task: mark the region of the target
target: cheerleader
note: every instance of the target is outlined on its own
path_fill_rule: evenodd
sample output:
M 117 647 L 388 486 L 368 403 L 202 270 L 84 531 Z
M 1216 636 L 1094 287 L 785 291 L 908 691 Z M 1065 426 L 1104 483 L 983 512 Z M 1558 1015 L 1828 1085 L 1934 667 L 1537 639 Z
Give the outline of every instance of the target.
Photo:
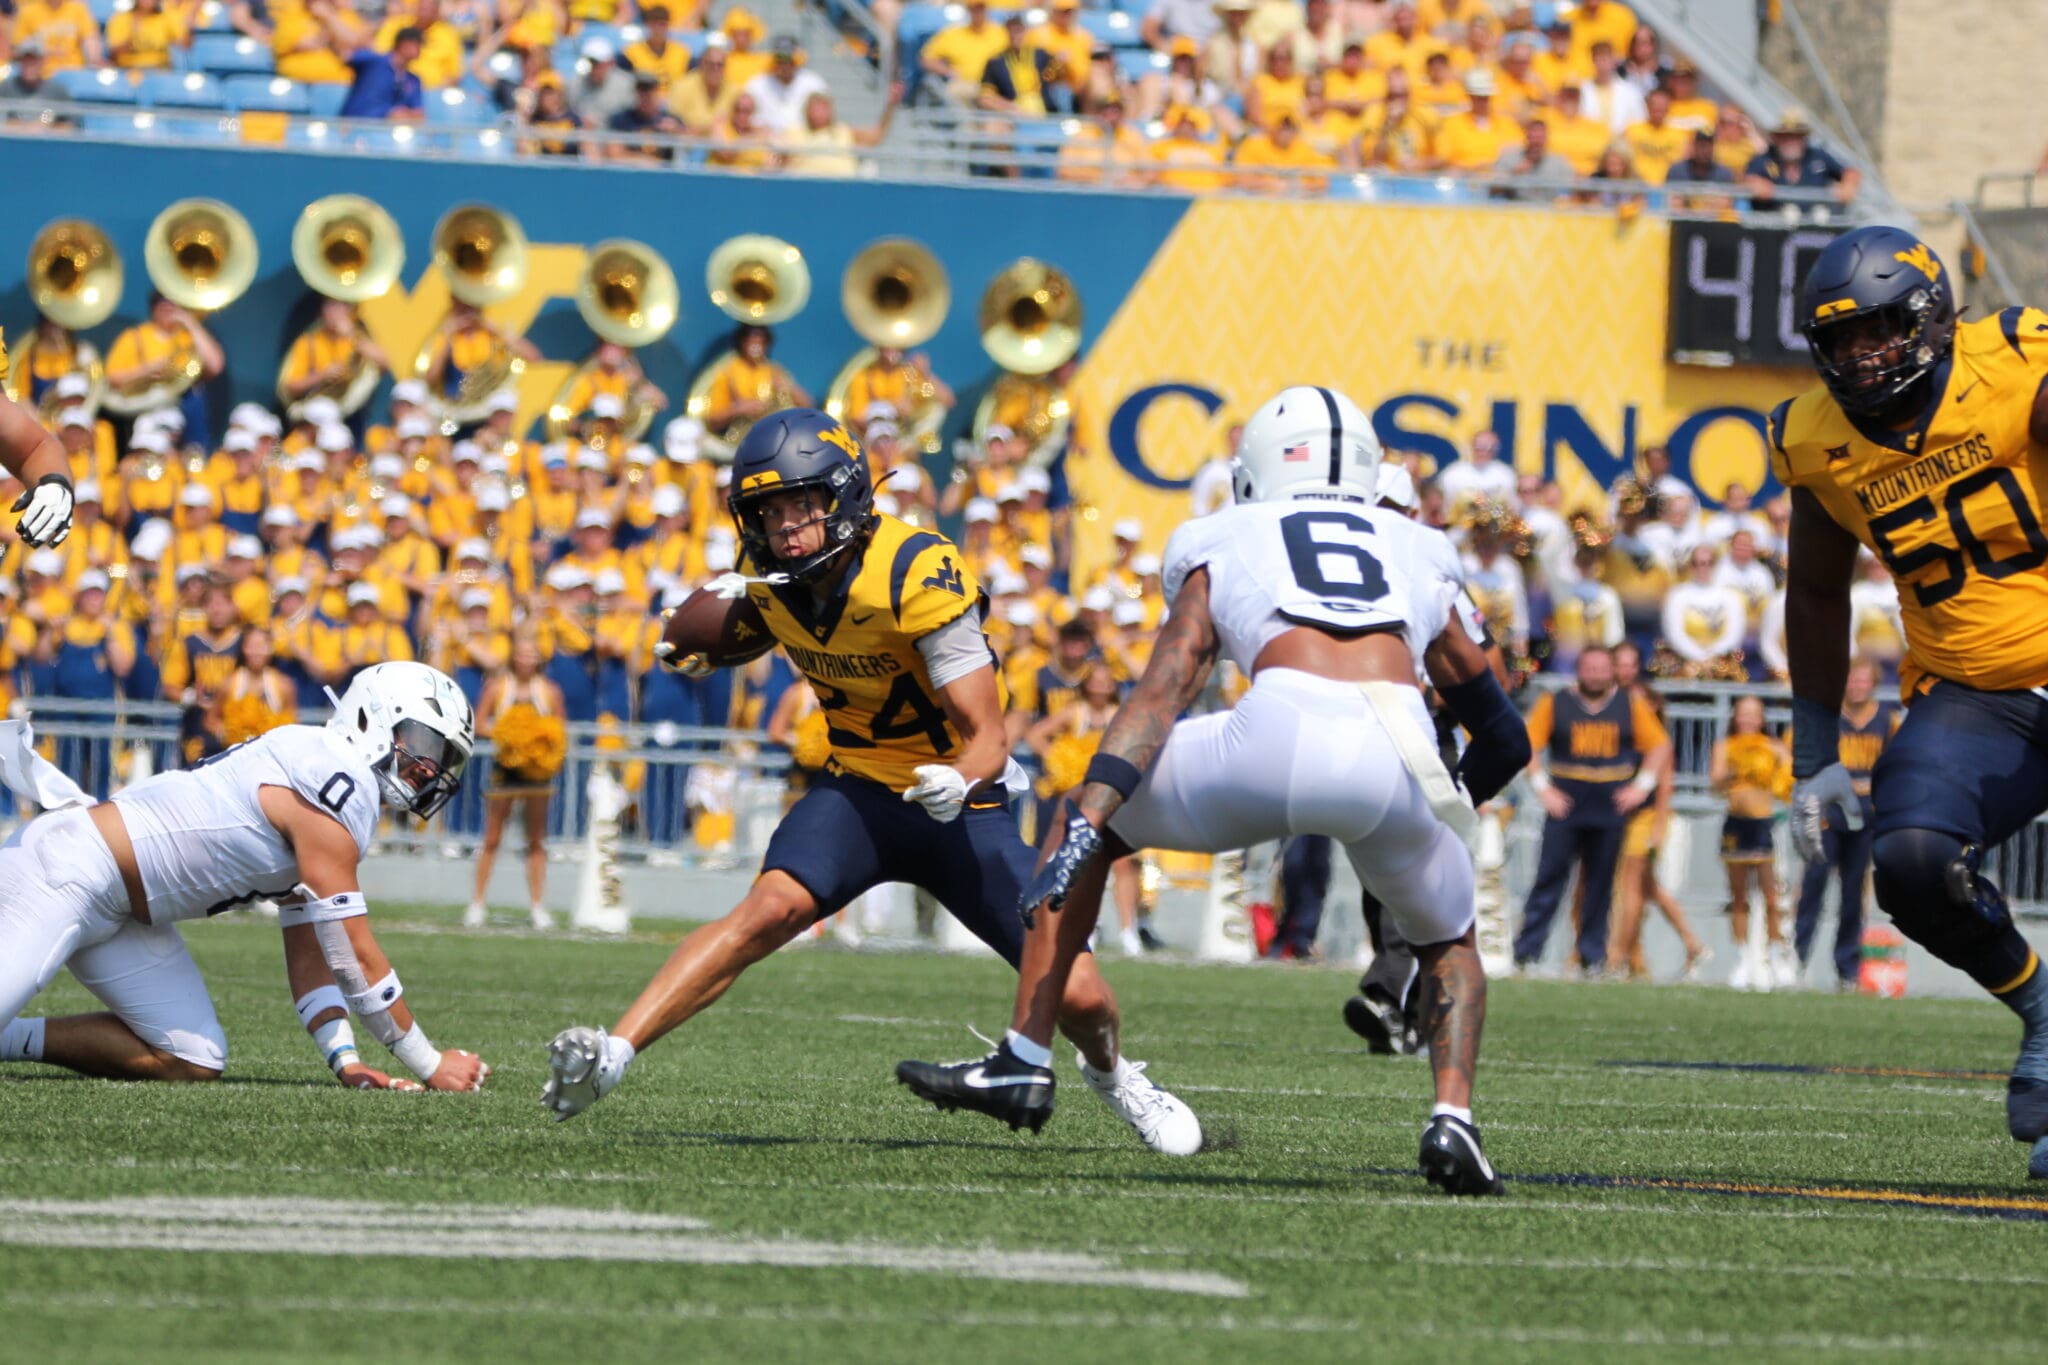
M 1074 699 L 1029 728 L 1025 743 L 1042 757 L 1044 769 L 1040 795 L 1052 801 L 1082 785 L 1086 769 L 1119 705 L 1120 690 L 1111 667 L 1099 659 L 1090 663 L 1079 681 Z M 1118 859 L 1111 867 L 1113 891 L 1120 925 L 1120 946 L 1127 955 L 1139 955 L 1146 946 L 1137 920 L 1140 895 L 1140 858 L 1135 854 Z
M 486 684 L 477 709 L 477 736 L 494 741 L 496 753 L 472 901 L 465 912 L 464 927 L 479 928 L 487 922 L 485 895 L 507 820 L 517 807 L 526 838 L 525 860 L 532 926 L 539 931 L 552 928 L 552 918 L 544 907 L 547 817 L 555 780 L 568 756 L 562 690 L 542 674 L 543 657 L 534 637 L 522 633 L 512 644 L 509 667 Z
M 236 665 L 216 701 L 217 711 L 210 725 L 221 733 L 227 745 L 239 744 L 279 727 L 297 722 L 297 690 L 291 679 L 273 664 L 275 653 L 272 633 L 265 627 L 248 627 L 242 632 Z
M 1728 733 L 1713 749 L 1710 766 L 1712 787 L 1726 796 L 1727 812 L 1723 827 L 1722 852 L 1731 894 L 1729 909 L 1733 938 L 1740 953 L 1749 941 L 1749 912 L 1751 883 L 1761 892 L 1766 917 L 1768 980 L 1758 980 L 1746 953 L 1739 960 L 1729 983 L 1739 989 L 1796 985 L 1796 963 L 1786 939 L 1773 866 L 1772 817 L 1778 802 L 1790 793 L 1791 763 L 1783 744 L 1766 732 L 1763 700 L 1752 695 L 1736 699 Z
M 1681 906 L 1657 877 L 1656 860 L 1668 836 L 1674 793 L 1674 762 L 1667 762 L 1659 774 L 1656 796 L 1628 819 L 1617 879 L 1617 916 L 1607 955 L 1610 971 L 1634 980 L 1648 980 L 1650 975 L 1640 940 L 1646 908 L 1653 905 L 1666 917 L 1683 942 L 1686 957 L 1682 980 L 1693 981 L 1712 954 L 1693 929 Z M 1624 643 L 1614 650 L 1617 686 L 1623 691 L 1643 698 L 1662 722 L 1665 718 L 1665 701 L 1643 675 L 1641 653 L 1632 643 Z

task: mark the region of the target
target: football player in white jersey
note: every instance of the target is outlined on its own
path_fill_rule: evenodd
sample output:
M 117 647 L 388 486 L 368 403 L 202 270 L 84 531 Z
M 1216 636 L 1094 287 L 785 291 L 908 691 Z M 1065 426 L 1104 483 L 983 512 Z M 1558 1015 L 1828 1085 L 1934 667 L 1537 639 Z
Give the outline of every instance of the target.
M 206 988 L 176 926 L 260 898 L 280 899 L 287 972 L 299 1016 L 340 1082 L 358 1089 L 421 1089 L 364 1065 L 355 1045 L 349 1012 L 432 1090 L 478 1090 L 490 1069 L 470 1052 L 436 1050 L 402 998 L 403 987 L 369 927 L 357 869 L 382 807 L 430 818 L 455 792 L 474 743 L 471 708 L 451 678 L 420 663 L 377 664 L 356 676 L 325 727 L 285 726 L 230 749 L 194 769 L 164 772 L 93 805 L 78 792 L 70 807 L 41 814 L 0 847 L 0 1061 L 41 1061 L 102 1078 L 178 1081 L 213 1080 L 226 1069 L 226 1041 Z M 65 967 L 108 1006 L 107 1012 L 49 1019 L 18 1017 L 23 1007 Z M 22 748 L 3 763 L 9 787 L 46 801 L 62 775 L 21 771 L 38 763 Z
M 1423 1136 L 1420 1164 L 1429 1180 L 1451 1194 L 1501 1194 L 1504 1185 L 1484 1155 L 1469 1107 L 1487 990 L 1474 938 L 1473 803 L 1491 798 L 1529 759 L 1528 733 L 1477 644 L 1452 612 L 1463 583 L 1460 559 L 1444 534 L 1375 505 L 1380 446 L 1358 406 L 1328 388 L 1292 387 L 1271 400 L 1248 422 L 1237 460 L 1234 506 L 1182 526 L 1169 541 L 1164 578 L 1170 610 L 1146 672 L 1111 723 L 1063 828 L 1054 828 L 1023 912 L 1097 903 L 1110 859 L 1144 847 L 1219 852 L 1296 834 L 1328 834 L 1342 844 L 1360 878 L 1415 947 L 1421 970 L 1421 1027 L 1431 1051 L 1437 1101 Z M 897 1078 L 941 1108 L 969 1107 L 1005 1120 L 1050 1114 L 1054 1088 L 1048 1044 L 1066 972 L 1093 929 L 1090 915 L 1038 915 L 1025 949 L 1012 1028 L 990 1056 L 949 1065 L 903 1062 Z M 1458 786 L 1438 755 L 1417 675 L 1417 659 L 1473 740 L 1458 764 Z M 1234 710 L 1177 722 L 1221 654 L 1254 678 Z

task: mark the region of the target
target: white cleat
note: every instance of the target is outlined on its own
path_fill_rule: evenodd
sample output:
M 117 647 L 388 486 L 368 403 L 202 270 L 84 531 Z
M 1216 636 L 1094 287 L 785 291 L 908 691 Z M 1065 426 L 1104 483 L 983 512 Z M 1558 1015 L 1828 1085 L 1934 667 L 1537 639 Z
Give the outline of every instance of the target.
M 1130 1124 L 1152 1150 L 1170 1156 L 1192 1156 L 1202 1148 L 1203 1136 L 1200 1120 L 1186 1104 L 1145 1077 L 1146 1063 L 1123 1060 L 1117 1073 L 1096 1072 L 1078 1052 L 1075 1059 L 1089 1087 L 1120 1117 Z
M 551 931 L 555 926 L 553 917 L 544 907 L 536 905 L 530 908 L 530 922 L 533 930 L 543 932 Z
M 623 1041 L 609 1036 L 604 1029 L 576 1025 L 559 1033 L 549 1045 L 549 1078 L 540 1100 L 559 1122 L 581 1113 L 615 1088 L 624 1075 L 628 1061 Z
M 1768 957 L 1772 986 L 1777 989 L 1795 989 L 1801 985 L 1799 963 L 1791 945 L 1784 941 L 1770 946 Z
M 462 922 L 463 928 L 472 930 L 484 928 L 488 920 L 487 908 L 481 903 L 473 902 L 465 910 Z

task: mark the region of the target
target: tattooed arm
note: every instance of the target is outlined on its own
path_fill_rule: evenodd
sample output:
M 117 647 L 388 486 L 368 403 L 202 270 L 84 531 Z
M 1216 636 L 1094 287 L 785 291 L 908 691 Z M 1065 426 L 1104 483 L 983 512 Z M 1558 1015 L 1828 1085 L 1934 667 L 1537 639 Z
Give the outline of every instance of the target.
M 1218 641 L 1209 609 L 1208 576 L 1203 567 L 1189 573 L 1162 628 L 1147 669 L 1119 709 L 1100 743 L 1098 753 L 1124 758 L 1141 772 L 1149 769 L 1179 716 L 1199 695 L 1217 658 Z M 1105 783 L 1093 782 L 1081 788 L 1077 803 L 1080 813 L 1099 829 L 1104 827 L 1125 799 Z

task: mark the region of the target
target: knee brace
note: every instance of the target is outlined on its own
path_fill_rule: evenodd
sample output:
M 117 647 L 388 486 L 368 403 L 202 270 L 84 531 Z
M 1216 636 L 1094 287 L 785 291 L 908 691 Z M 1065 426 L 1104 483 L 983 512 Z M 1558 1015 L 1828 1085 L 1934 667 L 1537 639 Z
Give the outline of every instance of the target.
M 1994 990 L 2025 969 L 2029 954 L 2024 938 L 2017 934 L 2003 892 L 1981 872 L 1983 850 L 1950 835 L 1920 828 L 1887 832 L 1874 841 L 1872 856 L 1878 903 L 1908 937 Z

